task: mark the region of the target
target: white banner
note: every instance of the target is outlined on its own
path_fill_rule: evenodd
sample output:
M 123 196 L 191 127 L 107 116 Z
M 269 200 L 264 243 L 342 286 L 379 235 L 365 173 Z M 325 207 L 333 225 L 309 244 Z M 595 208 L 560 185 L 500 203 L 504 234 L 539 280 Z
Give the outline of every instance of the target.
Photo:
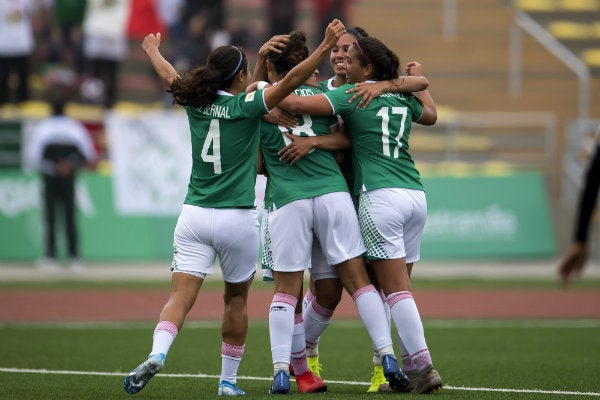
M 179 215 L 186 194 L 191 170 L 191 144 L 189 127 L 185 113 L 180 111 L 159 111 L 132 116 L 111 113 L 106 117 L 105 126 L 109 147 L 109 155 L 113 173 L 113 188 L 116 212 L 125 215 L 141 215 L 158 216 Z

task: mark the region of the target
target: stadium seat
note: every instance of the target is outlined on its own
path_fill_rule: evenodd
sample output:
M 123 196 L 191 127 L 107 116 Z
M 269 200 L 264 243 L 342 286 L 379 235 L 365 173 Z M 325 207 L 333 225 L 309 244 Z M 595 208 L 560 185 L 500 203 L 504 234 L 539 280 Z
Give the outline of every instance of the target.
M 600 9 L 600 5 L 598 0 L 561 0 L 560 10 L 571 11 L 595 11 Z
M 564 11 L 595 11 L 600 10 L 600 0 L 515 0 L 515 5 L 520 9 L 527 12 L 541 12 Z
M 596 67 L 594 68 L 600 67 L 600 48 L 592 48 L 594 49 L 589 49 L 584 51 L 581 56 L 584 62 L 590 67 Z
M 573 40 L 584 40 L 590 38 L 592 31 L 592 27 L 588 24 L 570 21 L 556 21 L 548 24 L 547 29 L 552 35 L 558 39 Z
M 516 7 L 524 11 L 528 12 L 555 11 L 555 2 L 552 0 L 515 0 Z
M 593 24 L 592 24 L 590 28 L 590 33 L 593 39 L 600 39 L 600 22 L 598 22 Z

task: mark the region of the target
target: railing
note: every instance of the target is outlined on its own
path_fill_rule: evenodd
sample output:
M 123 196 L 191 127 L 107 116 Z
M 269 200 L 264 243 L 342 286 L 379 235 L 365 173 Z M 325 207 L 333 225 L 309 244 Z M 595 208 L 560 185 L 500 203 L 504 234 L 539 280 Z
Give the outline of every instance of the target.
M 579 92 L 578 96 L 579 108 L 579 118 L 588 118 L 590 109 L 590 86 L 591 74 L 589 69 L 581 59 L 560 42 L 542 26 L 524 12 L 515 8 L 515 15 L 513 27 L 511 27 L 509 45 L 509 87 L 512 94 L 519 94 L 521 91 L 522 71 L 521 58 L 522 51 L 521 34 L 521 30 L 525 31 L 536 40 L 550 52 L 577 76 L 579 81 Z
M 411 136 L 411 151 L 418 163 L 469 163 L 479 165 L 494 163 L 499 166 L 504 165 L 511 168 L 532 169 L 540 171 L 550 180 L 554 180 L 558 172 L 554 157 L 558 130 L 556 117 L 553 113 L 539 112 L 460 112 L 444 111 L 444 115 L 435 126 L 425 127 L 415 124 Z

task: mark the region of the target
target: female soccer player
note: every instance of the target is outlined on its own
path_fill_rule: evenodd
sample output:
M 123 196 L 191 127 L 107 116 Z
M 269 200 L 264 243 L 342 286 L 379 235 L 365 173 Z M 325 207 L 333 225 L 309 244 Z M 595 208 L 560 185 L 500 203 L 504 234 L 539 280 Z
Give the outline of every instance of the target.
M 311 279 L 310 284 L 303 301 L 307 362 L 312 372 L 320 376 L 319 350 L 318 346 L 321 335 L 329 324 L 335 309 L 341 298 L 342 288 L 338 279 L 322 279 L 317 283 L 318 289 L 315 288 L 315 282 Z M 335 74 L 330 78 L 319 83 L 318 87 L 324 92 L 335 89 L 347 83 L 346 68 L 346 59 L 349 48 L 355 40 L 369 36 L 361 27 L 346 28 L 346 33 L 342 35 L 330 52 L 330 65 Z M 428 82 L 423 76 L 403 76 L 394 80 L 388 81 L 370 82 L 361 86 L 357 84 L 353 89 L 360 98 L 357 108 L 368 104 L 373 98 L 385 91 L 396 92 L 408 92 L 412 90 L 419 91 L 427 88 Z M 307 138 L 295 138 L 293 142 L 280 151 L 282 159 L 286 160 L 290 159 L 292 164 L 310 151 L 314 145 L 320 144 L 323 137 L 311 137 Z M 367 392 L 390 391 L 384 375 L 380 357 L 375 353 L 373 357 L 374 366 L 370 385 Z M 352 157 L 352 149 L 335 152 L 341 170 L 350 188 L 353 184 Z M 406 357 L 406 352 L 400 338 L 399 345 L 402 356 Z M 372 277 L 372 270 L 367 263 L 367 271 Z M 358 204 L 358 197 L 353 197 L 356 207 Z M 317 291 L 319 292 L 318 300 L 314 298 Z M 386 310 L 389 320 L 389 310 L 386 305 Z
M 275 293 L 269 316 L 274 372 L 274 378 L 271 393 L 289 393 L 289 368 L 294 328 L 294 313 L 301 290 L 304 270 L 311 267 L 311 274 L 317 283 L 320 279 L 338 278 L 355 301 L 360 314 L 373 340 L 374 348 L 382 358 L 384 372 L 394 389 L 402 390 L 406 383 L 406 378 L 397 366 L 384 308 L 379 295 L 370 282 L 364 266 L 362 255 L 365 249 L 360 234 L 357 216 L 345 182 L 333 154 L 321 149 L 333 146 L 334 134 L 330 134 L 330 127 L 337 125 L 337 118 L 299 115 L 297 126 L 290 130 L 268 124 L 261 125 L 261 147 L 268 177 L 265 197 L 270 200 L 263 221 L 266 226 L 267 255 L 271 257 L 266 263 L 272 265 L 275 284 Z M 288 45 L 279 53 L 270 53 L 267 58 L 268 79 L 272 82 L 279 82 L 290 69 L 309 55 L 302 32 L 292 32 Z M 289 133 L 294 135 L 324 138 L 328 144 L 314 150 L 292 167 L 281 161 L 278 152 L 287 143 Z M 315 380 L 311 373 L 307 378 L 308 369 L 297 370 L 302 364 L 296 364 L 294 370 L 301 392 L 305 379 Z M 313 86 L 306 85 L 296 89 L 295 93 L 301 96 L 309 96 L 320 92 L 315 86 L 317 79 L 312 79 Z M 314 261 L 314 243 L 319 245 L 326 261 L 317 265 Z M 263 66 L 258 64 L 257 71 Z
M 259 243 L 257 213 L 254 205 L 260 118 L 309 77 L 346 28 L 339 20 L 333 20 L 326 29 L 325 37 L 314 53 L 296 67 L 275 87 L 248 93 L 243 93 L 251 80 L 246 57 L 237 46 L 221 46 L 212 51 L 206 64 L 180 77 L 159 51 L 160 34 L 149 34 L 141 44 L 158 75 L 173 94 L 175 102 L 183 106 L 187 114 L 191 133 L 193 162 L 188 192 L 174 232 L 174 249 L 171 294 L 161 313 L 154 332 L 152 349 L 148 358 L 125 377 L 123 387 L 130 395 L 139 392 L 164 365 L 166 355 L 194 302 L 206 276 L 213 273 L 215 257 L 219 256 L 225 286 L 224 293 L 225 310 L 222 325 L 222 367 L 218 395 L 245 395 L 237 386 L 237 372 L 243 353 L 248 324 L 246 306 L 248 291 L 256 269 Z M 277 44 L 273 43 L 272 51 L 277 51 Z
M 426 90 L 413 94 L 386 93 L 372 100 L 369 105 L 358 107 L 351 99 L 354 93 L 345 93 L 355 85 L 345 85 L 324 94 L 300 98 L 290 96 L 279 105 L 292 113 L 308 113 L 316 115 L 341 115 L 351 136 L 353 147 L 354 194 L 359 196 L 359 216 L 361 231 L 367 247 L 367 257 L 371 262 L 376 279 L 386 297 L 390 312 L 407 353 L 403 361 L 415 393 L 427 393 L 438 389 L 443 385 L 440 376 L 433 367 L 418 310 L 410 289 L 410 271 L 414 262 L 420 258 L 420 244 L 426 218 L 426 200 L 419 174 L 408 151 L 410 129 L 413 121 L 423 124 L 434 124 L 437 118 L 435 103 Z M 379 40 L 371 37 L 357 39 L 350 47 L 346 59 L 348 84 L 372 80 L 379 81 L 399 78 L 399 61 L 397 56 Z M 420 64 L 413 62 L 406 67 L 410 75 L 420 74 Z

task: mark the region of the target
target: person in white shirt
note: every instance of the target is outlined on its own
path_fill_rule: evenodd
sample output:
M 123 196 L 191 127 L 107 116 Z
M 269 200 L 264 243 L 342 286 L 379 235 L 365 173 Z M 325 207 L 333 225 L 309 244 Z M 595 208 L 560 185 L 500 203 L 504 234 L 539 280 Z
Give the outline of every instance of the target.
M 29 100 L 28 80 L 30 72 L 30 59 L 35 47 L 34 38 L 31 20 L 31 15 L 34 9 L 32 0 L 0 0 L 0 106 L 10 102 L 19 103 Z M 15 93 L 12 97 L 9 82 L 12 75 L 16 75 L 18 79 Z

